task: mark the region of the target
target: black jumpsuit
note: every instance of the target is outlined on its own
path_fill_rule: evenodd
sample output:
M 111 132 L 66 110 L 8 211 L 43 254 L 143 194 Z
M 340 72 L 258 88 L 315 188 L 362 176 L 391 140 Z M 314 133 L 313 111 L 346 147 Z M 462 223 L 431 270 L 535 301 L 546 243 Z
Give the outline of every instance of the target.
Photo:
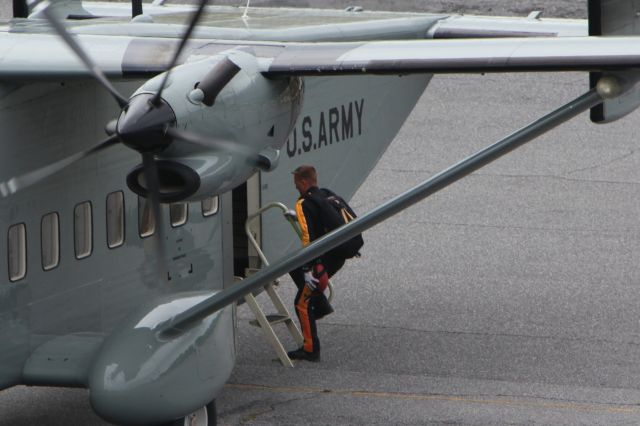
M 321 257 L 306 265 L 291 272 L 290 275 L 298 289 L 295 299 L 296 312 L 301 326 L 304 339 L 303 350 L 310 353 L 318 353 L 320 349 L 313 306 L 314 297 L 320 296 L 320 290 L 313 291 L 305 285 L 304 276 L 305 270 L 311 270 L 312 265 L 318 262 L 323 263 L 329 277 L 333 276 L 345 263 L 345 259 L 337 257 L 329 253 L 325 253 Z M 309 197 L 322 195 L 322 189 L 311 187 L 306 194 L 298 199 L 296 206 L 296 212 L 302 232 L 302 245 L 306 246 L 323 235 L 327 232 L 322 220 L 322 216 L 319 206 L 313 201 L 309 200 Z

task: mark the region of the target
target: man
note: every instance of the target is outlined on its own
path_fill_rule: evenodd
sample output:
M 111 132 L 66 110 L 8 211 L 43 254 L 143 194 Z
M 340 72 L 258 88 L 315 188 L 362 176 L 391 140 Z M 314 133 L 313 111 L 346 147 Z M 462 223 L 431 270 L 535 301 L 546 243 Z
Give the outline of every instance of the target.
M 327 309 L 327 303 L 323 293 L 328 282 L 328 278 L 334 275 L 345 263 L 345 259 L 329 253 L 325 253 L 320 257 L 289 273 L 298 289 L 295 299 L 295 308 L 302 330 L 304 342 L 302 347 L 287 354 L 291 359 L 304 360 L 315 362 L 320 361 L 320 345 L 317 333 L 316 321 L 320 316 L 319 309 Z M 304 247 L 327 233 L 327 228 L 323 222 L 323 212 L 321 204 L 328 194 L 325 190 L 318 188 L 317 173 L 314 167 L 309 165 L 302 165 L 293 171 L 294 184 L 300 195 L 296 205 L 296 214 L 302 233 L 302 243 Z

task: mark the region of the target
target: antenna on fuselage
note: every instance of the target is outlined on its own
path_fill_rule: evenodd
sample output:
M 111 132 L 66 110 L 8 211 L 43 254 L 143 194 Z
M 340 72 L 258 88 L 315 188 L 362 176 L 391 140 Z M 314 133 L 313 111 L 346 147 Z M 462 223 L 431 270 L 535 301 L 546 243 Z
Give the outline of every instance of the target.
M 248 12 L 250 5 L 250 0 L 247 0 L 247 4 L 245 8 L 244 12 L 242 16 L 242 19 L 245 20 L 249 19 Z

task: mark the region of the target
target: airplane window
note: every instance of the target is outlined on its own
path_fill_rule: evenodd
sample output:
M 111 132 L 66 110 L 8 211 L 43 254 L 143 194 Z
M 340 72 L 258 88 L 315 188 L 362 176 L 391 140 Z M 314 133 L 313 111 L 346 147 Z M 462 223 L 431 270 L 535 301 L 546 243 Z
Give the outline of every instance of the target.
M 153 235 L 155 231 L 155 221 L 152 209 L 152 205 L 151 201 L 147 199 L 142 197 L 138 197 L 138 213 L 139 235 L 144 238 Z
M 108 194 L 106 204 L 107 234 L 107 243 L 109 248 L 115 248 L 124 244 L 125 232 L 124 207 L 124 194 L 122 191 L 118 191 Z
M 13 282 L 22 279 L 26 276 L 26 228 L 25 224 L 18 224 L 10 227 L 8 233 L 8 253 L 9 279 Z
M 92 210 L 91 203 L 87 201 L 76 205 L 74 212 L 74 226 L 75 248 L 75 254 L 77 259 L 82 259 L 91 255 L 92 249 Z
M 170 213 L 171 225 L 174 227 L 178 227 L 183 225 L 187 223 L 188 217 L 188 204 L 184 203 L 179 204 L 170 204 Z
M 41 224 L 41 248 L 42 266 L 45 271 L 53 269 L 58 266 L 60 256 L 59 233 L 59 218 L 58 213 L 52 212 L 42 217 Z
M 203 216 L 207 217 L 213 215 L 217 213 L 219 208 L 219 203 L 218 196 L 214 196 L 216 197 L 211 197 L 206 199 L 202 201 L 202 212 Z

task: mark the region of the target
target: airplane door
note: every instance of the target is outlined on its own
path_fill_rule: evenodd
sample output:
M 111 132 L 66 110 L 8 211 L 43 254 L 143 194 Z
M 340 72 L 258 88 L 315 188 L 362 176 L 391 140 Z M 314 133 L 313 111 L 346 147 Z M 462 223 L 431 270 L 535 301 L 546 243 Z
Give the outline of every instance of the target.
M 247 269 L 255 269 L 261 267 L 259 257 L 255 249 L 249 244 L 249 240 L 246 233 L 245 226 L 248 215 L 256 211 L 260 208 L 260 173 L 256 173 L 242 185 L 234 189 L 232 194 L 233 204 L 233 233 L 234 275 L 240 277 L 247 277 Z M 251 231 L 259 245 L 261 242 L 261 218 L 259 217 L 251 222 Z

